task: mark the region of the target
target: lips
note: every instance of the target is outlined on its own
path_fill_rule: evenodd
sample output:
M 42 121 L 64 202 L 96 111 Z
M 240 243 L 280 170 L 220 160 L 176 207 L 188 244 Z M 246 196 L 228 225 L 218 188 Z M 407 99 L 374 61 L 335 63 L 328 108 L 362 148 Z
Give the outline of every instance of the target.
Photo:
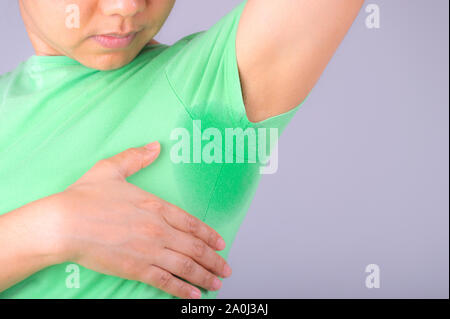
M 96 35 L 92 37 L 94 40 L 102 46 L 109 49 L 119 49 L 128 47 L 132 42 L 135 38 L 137 33 L 135 32 L 131 32 L 133 33 L 121 34 L 114 34 Z

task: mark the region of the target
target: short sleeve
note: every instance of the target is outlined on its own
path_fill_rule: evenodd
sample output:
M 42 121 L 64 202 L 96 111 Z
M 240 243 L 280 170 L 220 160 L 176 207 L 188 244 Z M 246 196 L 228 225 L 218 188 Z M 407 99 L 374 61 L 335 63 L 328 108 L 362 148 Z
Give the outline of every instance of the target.
M 247 116 L 244 103 L 237 62 L 236 51 L 236 36 L 240 18 L 247 1 L 244 1 L 224 17 L 209 30 L 188 36 L 174 45 L 175 47 L 179 46 L 179 51 L 169 63 L 166 68 L 166 76 L 173 90 L 192 118 L 215 125 L 246 129 L 250 127 L 257 128 L 278 128 L 279 136 L 286 126 L 304 102 L 287 112 L 271 117 L 259 122 L 250 122 Z

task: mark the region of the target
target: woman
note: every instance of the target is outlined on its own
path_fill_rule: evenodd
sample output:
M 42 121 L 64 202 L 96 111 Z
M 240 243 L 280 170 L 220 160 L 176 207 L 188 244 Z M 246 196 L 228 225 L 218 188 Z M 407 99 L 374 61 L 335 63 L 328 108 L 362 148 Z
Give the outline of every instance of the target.
M 0 79 L 1 106 L 0 111 L 0 298 L 214 298 L 221 286 L 221 279 L 230 276 L 231 270 L 225 259 L 259 181 L 259 164 L 251 160 L 250 153 L 263 147 L 258 144 L 241 153 L 222 141 L 222 134 L 252 132 L 259 138 L 266 128 L 282 131 L 306 98 L 354 20 L 362 4 L 363 0 L 246 0 L 208 31 L 187 36 L 171 46 L 160 44 L 153 40 L 171 11 L 175 0 L 78 0 L 68 2 L 57 0 L 19 0 L 21 14 L 36 54 Z M 75 286 L 67 283 L 73 268 L 79 281 Z

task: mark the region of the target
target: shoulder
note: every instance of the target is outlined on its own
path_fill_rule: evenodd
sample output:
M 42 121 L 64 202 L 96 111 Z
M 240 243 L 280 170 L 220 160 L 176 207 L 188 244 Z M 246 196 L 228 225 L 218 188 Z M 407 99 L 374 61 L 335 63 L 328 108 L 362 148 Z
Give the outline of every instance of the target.
M 199 32 L 197 33 L 191 34 L 182 38 L 171 45 L 165 44 L 155 40 L 150 41 L 141 51 L 138 56 L 134 59 L 132 63 L 135 64 L 140 65 L 141 63 L 158 62 L 158 64 L 166 65 L 171 63 L 188 45 L 191 41 L 204 32 Z

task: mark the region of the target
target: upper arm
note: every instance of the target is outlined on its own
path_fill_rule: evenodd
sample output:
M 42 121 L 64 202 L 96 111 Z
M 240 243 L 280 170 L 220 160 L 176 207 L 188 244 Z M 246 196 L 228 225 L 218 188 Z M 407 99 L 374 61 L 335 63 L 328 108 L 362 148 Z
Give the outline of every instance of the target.
M 241 17 L 236 38 L 236 52 L 242 88 L 245 99 L 245 105 L 248 118 L 254 122 L 288 111 L 303 101 L 314 86 L 356 17 L 364 0 L 281 0 L 277 1 L 269 0 L 248 0 Z

